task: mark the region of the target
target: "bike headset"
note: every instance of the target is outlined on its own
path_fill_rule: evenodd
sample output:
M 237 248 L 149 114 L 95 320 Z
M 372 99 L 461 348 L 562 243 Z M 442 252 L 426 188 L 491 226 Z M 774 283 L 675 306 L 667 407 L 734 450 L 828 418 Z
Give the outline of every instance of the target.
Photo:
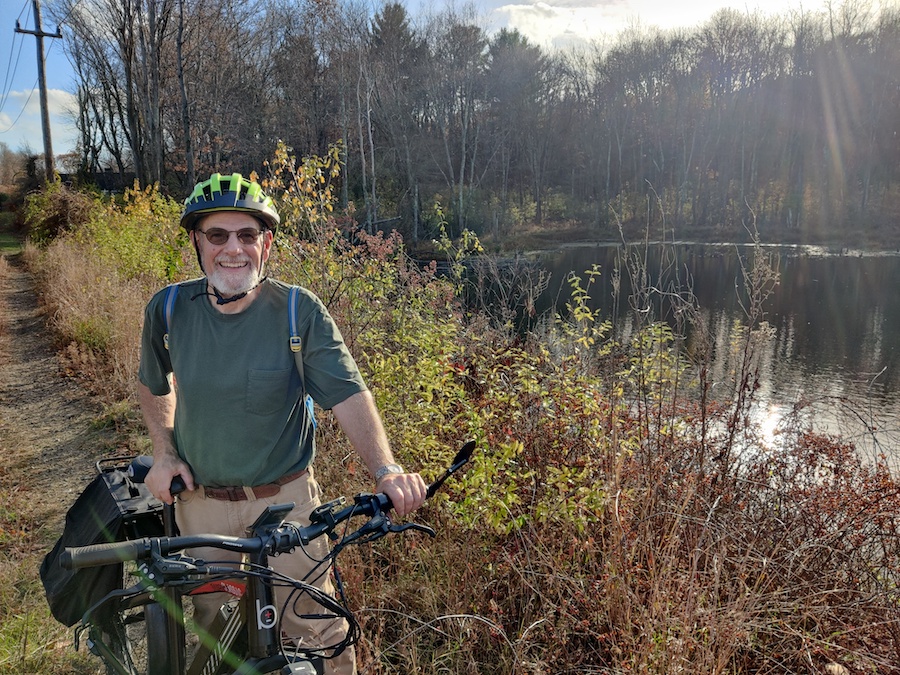
M 263 232 L 270 230 L 275 233 L 280 222 L 280 217 L 275 208 L 273 199 L 263 193 L 262 188 L 258 182 L 243 177 L 240 173 L 233 173 L 229 176 L 223 176 L 219 173 L 213 173 L 209 179 L 198 183 L 184 202 L 184 207 L 179 224 L 189 233 L 195 230 L 203 217 L 215 212 L 228 211 L 247 213 L 255 218 L 260 224 Z M 246 296 L 253 288 L 231 297 L 225 297 L 213 286 L 213 293 L 200 293 L 215 296 L 217 304 L 221 305 L 238 300 Z M 205 274 L 199 248 L 199 244 L 195 234 L 194 245 L 200 267 Z M 261 276 L 255 288 L 266 278 Z

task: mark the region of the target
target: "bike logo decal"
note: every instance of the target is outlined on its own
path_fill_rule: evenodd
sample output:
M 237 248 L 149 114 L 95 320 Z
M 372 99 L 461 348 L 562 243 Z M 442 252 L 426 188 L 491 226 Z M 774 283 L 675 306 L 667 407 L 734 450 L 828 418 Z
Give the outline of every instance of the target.
M 276 625 L 277 619 L 277 612 L 275 606 L 273 605 L 260 606 L 260 601 L 256 600 L 257 618 L 257 624 L 259 629 L 267 629 L 272 628 Z

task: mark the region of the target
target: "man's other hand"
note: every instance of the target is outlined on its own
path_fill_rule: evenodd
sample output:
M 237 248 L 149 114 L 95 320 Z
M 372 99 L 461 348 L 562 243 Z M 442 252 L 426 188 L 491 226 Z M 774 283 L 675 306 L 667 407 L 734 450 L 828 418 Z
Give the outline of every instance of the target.
M 395 473 L 383 476 L 376 484 L 377 491 L 382 492 L 390 498 L 394 509 L 399 516 L 404 516 L 418 509 L 425 501 L 427 488 L 423 478 L 417 473 Z
M 154 497 L 167 504 L 172 504 L 174 499 L 170 491 L 172 481 L 176 476 L 180 476 L 188 490 L 195 490 L 194 480 L 188 465 L 176 456 L 167 454 L 155 454 L 153 464 L 145 479 L 145 483 Z

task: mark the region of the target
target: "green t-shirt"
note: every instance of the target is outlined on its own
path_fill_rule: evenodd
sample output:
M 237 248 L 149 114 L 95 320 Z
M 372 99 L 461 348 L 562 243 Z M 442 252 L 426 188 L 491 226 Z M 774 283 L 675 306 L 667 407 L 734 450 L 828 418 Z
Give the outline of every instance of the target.
M 152 297 L 145 311 L 139 379 L 156 396 L 169 394 L 174 379 L 176 395 L 175 442 L 179 455 L 188 463 L 198 483 L 206 486 L 261 485 L 308 466 L 314 457 L 314 437 L 293 352 L 289 348 L 290 329 L 287 306 L 290 287 L 275 280 L 264 280 L 253 303 L 239 314 L 220 314 L 208 300 L 205 278 L 182 284 L 171 313 L 168 351 L 162 342 L 165 331 L 164 289 Z M 299 295 L 298 329 L 301 338 L 306 392 L 326 410 L 367 388 L 337 328 L 320 299 L 304 288 Z

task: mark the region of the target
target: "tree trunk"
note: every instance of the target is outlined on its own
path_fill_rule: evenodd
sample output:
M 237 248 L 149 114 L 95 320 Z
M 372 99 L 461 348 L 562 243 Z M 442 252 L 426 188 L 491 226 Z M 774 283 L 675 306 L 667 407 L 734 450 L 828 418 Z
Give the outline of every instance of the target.
M 176 47 L 177 53 L 177 71 L 181 103 L 181 116 L 184 139 L 184 146 L 186 173 L 185 179 L 188 190 L 196 183 L 192 137 L 190 121 L 190 110 L 185 80 L 183 51 L 184 39 L 184 0 L 179 0 L 179 15 Z

